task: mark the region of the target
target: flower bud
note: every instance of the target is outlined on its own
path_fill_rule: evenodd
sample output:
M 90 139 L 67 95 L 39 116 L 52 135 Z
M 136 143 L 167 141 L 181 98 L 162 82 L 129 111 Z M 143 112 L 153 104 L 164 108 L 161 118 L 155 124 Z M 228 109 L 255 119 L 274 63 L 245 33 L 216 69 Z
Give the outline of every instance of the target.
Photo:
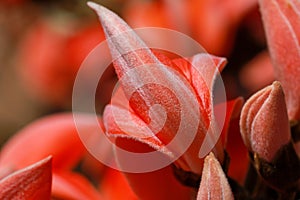
M 205 158 L 204 165 L 204 166 L 202 174 L 202 178 L 197 198 L 197 200 L 217 199 L 232 200 L 234 199 L 233 196 L 230 186 L 224 173 L 220 164 L 214 156 L 212 152 Z
M 278 151 L 281 147 L 289 142 L 291 138 L 289 123 L 283 91 L 280 82 L 275 82 L 270 86 L 266 87 L 255 94 L 246 102 L 242 110 L 241 115 L 240 125 L 242 137 L 246 146 L 251 151 L 258 154 L 259 156 L 267 161 L 271 162 Z

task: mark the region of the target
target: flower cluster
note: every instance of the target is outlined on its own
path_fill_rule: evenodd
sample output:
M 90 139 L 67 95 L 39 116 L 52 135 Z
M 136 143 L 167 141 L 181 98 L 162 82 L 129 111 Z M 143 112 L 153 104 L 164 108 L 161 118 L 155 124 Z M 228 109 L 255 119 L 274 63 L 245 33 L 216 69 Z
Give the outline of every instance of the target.
M 140 35 L 115 13 L 104 7 L 92 2 L 86 4 L 96 12 L 102 26 L 102 30 L 95 25 L 73 34 L 57 32 L 39 21 L 20 44 L 18 58 L 22 65 L 21 74 L 31 92 L 45 101 L 66 110 L 70 108 L 73 87 L 73 112 L 56 113 L 38 119 L 19 131 L 3 145 L 0 154 L 0 199 L 127 199 L 131 200 L 140 199 L 195 199 L 199 200 L 216 199 L 300 199 L 300 93 L 299 89 L 300 51 L 300 1 L 294 0 L 174 1 L 165 0 L 130 3 L 124 1 L 123 17 L 132 25 L 158 26 L 183 32 L 193 37 L 207 50 L 190 55 L 194 46 L 181 37 L 169 34 L 153 35 L 149 30 Z M 111 54 L 95 51 L 100 59 L 96 64 L 91 61 L 96 70 L 105 72 L 100 81 L 106 87 L 96 86 L 93 98 L 97 101 L 101 96 L 101 114 L 82 113 L 77 110 L 77 92 L 81 63 L 94 44 L 102 41 L 106 38 L 105 46 Z M 251 61 L 243 65 L 239 75 L 240 80 L 233 78 L 235 69 L 230 63 L 239 43 L 237 30 L 242 23 L 249 25 L 258 41 L 266 41 L 268 52 L 263 50 Z M 91 78 L 95 72 L 90 69 L 84 76 L 83 99 L 89 98 L 88 94 Z M 2 5 L 24 4 L 24 1 L 7 2 Z M 101 68 L 108 58 L 113 61 L 105 69 Z M 157 45 L 146 42 L 154 38 Z M 261 24 L 265 35 L 258 32 Z M 179 55 L 183 48 L 186 54 Z M 179 45 L 178 51 L 171 49 Z M 117 76 L 119 84 L 115 86 Z M 261 13 L 261 18 L 254 17 Z

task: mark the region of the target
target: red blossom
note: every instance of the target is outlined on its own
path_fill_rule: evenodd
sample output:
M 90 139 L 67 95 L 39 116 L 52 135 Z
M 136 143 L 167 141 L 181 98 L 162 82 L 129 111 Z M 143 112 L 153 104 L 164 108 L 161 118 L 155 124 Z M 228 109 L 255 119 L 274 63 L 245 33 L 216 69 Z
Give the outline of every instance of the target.
M 131 138 L 147 144 L 157 150 L 165 153 L 170 156 L 183 148 L 183 144 L 179 142 L 168 150 L 164 146 L 170 142 L 175 136 L 180 123 L 180 113 L 184 108 L 179 103 L 180 97 L 176 96 L 172 90 L 155 83 L 166 83 L 175 88 L 179 88 L 182 97 L 185 101 L 189 115 L 185 115 L 185 120 L 189 122 L 190 128 L 186 127 L 185 132 L 192 132 L 192 124 L 199 118 L 199 122 L 196 136 L 191 145 L 180 159 L 176 161 L 179 166 L 188 171 L 192 171 L 196 173 L 201 173 L 203 160 L 198 157 L 200 147 L 207 132 L 213 135 L 215 126 L 211 90 L 215 78 L 225 65 L 225 59 L 206 54 L 199 54 L 191 58 L 172 61 L 167 57 L 157 53 L 153 53 L 133 31 L 127 24 L 116 15 L 103 7 L 90 3 L 89 5 L 96 10 L 105 32 L 112 55 L 116 72 L 121 82 L 124 93 L 129 100 L 130 109 L 123 106 L 117 106 L 113 104 L 106 107 L 103 119 L 105 128 L 109 136 Z M 162 129 L 155 135 L 155 129 L 159 126 L 159 122 L 163 121 L 163 114 L 157 114 L 151 118 L 148 114 L 150 107 L 158 104 L 166 110 L 166 121 Z M 152 83 L 140 88 L 131 95 L 131 92 L 139 82 L 147 81 L 149 76 L 156 78 Z M 220 142 L 214 147 L 219 159 L 223 160 L 223 148 Z M 127 80 L 121 79 L 133 69 L 137 69 L 136 77 L 131 77 Z M 149 65 L 162 66 L 163 64 L 168 67 L 158 68 L 149 66 L 149 70 L 139 71 L 139 66 Z M 200 117 L 195 110 L 195 106 L 199 106 Z M 128 121 L 126 116 L 131 117 L 132 120 Z M 126 126 L 119 128 L 120 123 Z M 170 78 L 171 73 L 175 80 Z
M 67 107 L 71 104 L 72 90 L 76 75 L 76 74 L 85 58 L 92 49 L 104 39 L 104 35 L 99 29 L 98 24 L 93 23 L 89 23 L 86 25 L 80 25 L 76 20 L 65 20 L 59 23 L 55 20 L 51 18 L 48 19 L 42 18 L 31 26 L 24 35 L 18 47 L 18 71 L 26 89 L 32 97 L 44 103 L 60 107 Z
M 80 127 L 81 133 L 88 137 L 95 129 L 95 125 L 89 124 L 89 117 L 81 116 L 80 121 L 74 121 L 72 114 L 63 113 L 45 117 L 34 122 L 23 129 L 7 142 L 1 151 L 0 162 L 0 174 L 3 176 L 7 175 L 13 171 L 21 169 L 30 164 L 34 164 L 41 159 L 46 156 L 52 155 L 53 159 L 53 176 L 52 195 L 55 197 L 69 198 L 100 199 L 100 195 L 86 178 L 76 173 L 70 171 L 79 161 L 86 154 L 86 150 L 79 137 L 76 126 Z M 38 191 L 36 186 L 30 190 L 23 191 L 25 195 L 32 195 L 34 190 Z M 28 174 L 34 178 L 29 180 L 34 180 L 36 176 Z M 41 182 L 36 184 L 40 187 Z M 17 191 L 23 192 L 20 188 Z M 45 198 L 37 198 L 41 200 Z

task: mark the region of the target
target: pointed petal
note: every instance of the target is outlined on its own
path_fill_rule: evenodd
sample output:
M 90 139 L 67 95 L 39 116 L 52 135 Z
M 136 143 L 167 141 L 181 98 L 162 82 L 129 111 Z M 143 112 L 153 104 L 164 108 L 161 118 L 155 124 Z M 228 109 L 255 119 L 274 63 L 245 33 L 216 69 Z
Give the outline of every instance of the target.
M 244 106 L 241 114 L 241 118 L 240 122 L 241 132 L 244 142 L 250 151 L 251 150 L 257 153 L 262 158 L 270 162 L 281 147 L 289 142 L 291 138 L 289 121 L 287 115 L 286 106 L 283 91 L 281 86 L 279 82 L 274 82 L 272 85 L 265 88 L 255 94 L 246 102 Z
M 86 151 L 77 133 L 76 126 L 72 114 L 54 114 L 56 115 L 47 116 L 32 123 L 20 131 L 11 139 L 6 143 L 1 152 L 0 161 L 0 168 L 7 167 L 14 169 L 14 170 L 22 168 L 35 162 L 49 155 L 53 155 L 53 168 L 69 168 L 76 164 L 81 157 Z M 87 135 L 93 129 L 87 124 L 85 128 Z M 83 122 L 86 121 L 83 117 Z
M 211 152 L 205 159 L 202 177 L 198 194 L 197 199 L 198 200 L 223 199 L 226 200 L 233 200 L 234 198 L 229 184 L 220 164 Z
M 78 199 L 95 200 L 95 199 L 99 200 L 103 199 L 99 192 L 95 189 L 87 179 L 79 174 L 71 172 L 65 171 L 54 171 L 53 175 L 53 179 L 52 196 L 56 198 L 63 199 Z
M 52 172 L 51 165 L 52 158 L 49 157 L 14 173 L 0 180 L 0 199 L 14 199 L 31 200 L 50 199 L 51 193 Z
M 298 75 L 300 72 L 299 64 L 300 66 L 300 13 L 299 2 L 290 0 L 286 1 L 282 0 L 259 0 L 262 15 L 270 52 L 274 66 L 276 78 L 282 83 L 286 96 L 285 96 L 288 109 L 288 114 L 290 119 L 295 120 L 300 119 L 300 89 L 299 84 L 294 84 L 300 82 L 300 79 Z
M 115 61 L 115 68 L 119 78 L 125 73 L 129 71 L 131 67 L 132 68 L 137 67 L 141 65 L 159 63 L 158 59 L 154 56 L 150 50 L 146 45 L 134 32 L 121 18 L 114 13 L 110 11 L 104 7 L 92 2 L 88 2 L 88 4 L 98 15 L 102 25 L 111 51 L 112 57 Z
M 90 3 L 89 5 L 95 9 L 100 18 L 107 37 L 112 56 L 116 60 L 115 65 L 116 70 L 131 108 L 148 126 L 153 133 L 158 137 L 160 141 L 166 144 L 170 143 L 168 149 L 175 153 L 181 154 L 186 150 L 197 131 L 198 124 L 202 117 L 199 114 L 198 101 L 194 91 L 185 78 L 175 69 L 170 66 L 166 67 L 159 60 L 124 21 L 110 11 L 100 6 Z M 172 143 L 171 142 L 179 130 L 183 133 L 177 134 L 183 137 Z M 198 168 L 198 164 L 190 162 L 191 168 Z M 196 154 L 195 158 L 189 160 L 199 160 Z M 165 57 L 165 63 L 173 63 L 167 61 Z M 182 144 L 183 141 L 188 141 L 184 144 Z M 187 128 L 183 132 L 183 127 Z M 205 129 L 203 126 L 201 129 Z M 196 170 L 199 172 L 202 170 Z

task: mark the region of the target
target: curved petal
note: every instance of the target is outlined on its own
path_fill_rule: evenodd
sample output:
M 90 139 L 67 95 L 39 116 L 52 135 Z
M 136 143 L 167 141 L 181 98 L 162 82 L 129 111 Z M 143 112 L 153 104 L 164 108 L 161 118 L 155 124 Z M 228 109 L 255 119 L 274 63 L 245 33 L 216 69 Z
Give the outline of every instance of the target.
M 14 199 L 31 200 L 50 199 L 51 195 L 52 171 L 51 163 L 53 158 L 49 157 L 14 173 L 0 180 L 0 199 Z
M 299 39 L 300 35 L 300 10 L 298 1 L 268 0 L 261 0 L 259 1 L 265 29 L 272 60 L 274 64 L 276 78 L 281 82 L 284 89 L 286 102 L 287 103 L 289 119 L 294 120 L 300 119 L 300 89 L 299 84 L 294 84 L 300 82 L 298 74 L 300 73 L 300 43 Z
M 54 171 L 53 175 L 53 179 L 52 196 L 56 198 L 63 199 L 78 199 L 95 200 L 99 200 L 103 199 L 99 192 L 94 188 L 88 180 L 79 174 L 77 174 L 72 172 L 64 171 Z
M 105 109 L 103 116 L 104 125 L 108 136 L 113 137 L 118 137 L 132 139 L 148 145 L 154 149 L 162 152 L 172 157 L 172 153 L 164 147 L 164 145 L 148 127 L 146 123 L 133 113 L 131 113 L 126 109 L 111 105 L 107 105 Z
M 41 159 L 49 155 L 53 155 L 53 168 L 70 168 L 76 164 L 81 157 L 86 151 L 77 133 L 76 126 L 72 114 L 56 114 L 42 118 L 30 124 L 20 131 L 12 138 L 8 141 L 2 149 L 0 157 L 0 168 L 5 168 L 20 169 Z M 87 122 L 87 125 L 83 124 L 87 135 L 93 127 L 90 127 Z M 87 121 L 83 118 L 82 118 L 83 122 Z

